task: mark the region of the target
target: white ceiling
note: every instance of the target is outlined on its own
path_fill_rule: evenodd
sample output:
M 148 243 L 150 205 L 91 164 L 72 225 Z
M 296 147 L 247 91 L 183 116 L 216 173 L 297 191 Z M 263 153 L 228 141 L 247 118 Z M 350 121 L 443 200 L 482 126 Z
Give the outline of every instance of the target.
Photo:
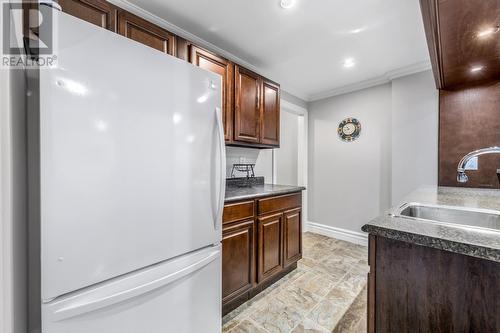
M 280 8 L 278 0 L 129 0 L 127 1 L 222 49 L 254 66 L 260 73 L 280 83 L 285 90 L 306 100 L 317 99 L 361 82 L 376 82 L 392 71 L 412 72 L 428 66 L 428 54 L 418 0 L 295 0 L 295 6 L 287 10 Z M 343 61 L 347 58 L 355 58 L 356 66 L 349 68 L 343 68 Z M 357 33 L 351 33 L 356 29 L 362 29 Z

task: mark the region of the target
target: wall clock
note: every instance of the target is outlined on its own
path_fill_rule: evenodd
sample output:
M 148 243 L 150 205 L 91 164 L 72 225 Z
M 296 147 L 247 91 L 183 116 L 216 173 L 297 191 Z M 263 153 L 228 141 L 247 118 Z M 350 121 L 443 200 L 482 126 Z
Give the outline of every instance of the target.
M 346 118 L 339 124 L 338 129 L 338 134 L 340 138 L 344 141 L 349 142 L 353 141 L 359 137 L 361 129 L 361 125 L 359 121 L 357 119 L 353 118 Z

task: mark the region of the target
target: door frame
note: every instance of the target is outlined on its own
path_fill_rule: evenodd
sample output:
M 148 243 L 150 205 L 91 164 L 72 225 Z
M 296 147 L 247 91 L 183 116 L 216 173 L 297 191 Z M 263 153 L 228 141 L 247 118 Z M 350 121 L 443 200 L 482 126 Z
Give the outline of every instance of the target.
M 302 206 L 302 218 L 301 220 L 303 233 L 308 230 L 306 229 L 308 218 L 308 197 L 307 193 L 308 183 L 308 109 L 302 107 L 287 101 L 282 98 L 280 99 L 281 111 L 288 112 L 299 116 L 299 122 L 298 131 L 299 135 L 298 140 L 298 174 L 297 185 L 306 187 L 302 194 L 303 199 Z M 276 166 L 275 151 L 273 148 L 272 160 L 273 160 L 272 180 L 273 184 L 276 184 L 276 176 L 278 171 Z

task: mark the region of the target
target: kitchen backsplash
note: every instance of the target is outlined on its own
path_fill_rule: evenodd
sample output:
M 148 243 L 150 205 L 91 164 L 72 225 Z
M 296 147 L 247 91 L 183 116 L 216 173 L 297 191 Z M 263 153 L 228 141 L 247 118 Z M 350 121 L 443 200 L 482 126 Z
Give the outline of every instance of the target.
M 255 164 L 255 176 L 263 176 L 266 183 L 273 183 L 273 149 L 268 149 L 262 150 L 238 147 L 226 147 L 226 177 L 230 179 L 233 164 Z M 237 173 L 236 176 L 239 177 L 246 176 L 241 173 Z

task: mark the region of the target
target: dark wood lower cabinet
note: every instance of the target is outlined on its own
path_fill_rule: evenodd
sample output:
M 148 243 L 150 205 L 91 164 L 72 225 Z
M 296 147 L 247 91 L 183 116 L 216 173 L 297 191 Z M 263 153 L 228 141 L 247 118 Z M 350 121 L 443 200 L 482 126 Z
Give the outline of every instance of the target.
M 222 287 L 223 293 L 222 298 L 224 303 L 229 301 L 243 292 L 247 291 L 254 286 L 255 280 L 255 262 L 254 258 L 255 248 L 255 243 L 254 220 L 250 220 L 228 225 L 224 228 L 222 240 L 223 254 L 222 260 L 224 264 L 222 270 Z
M 259 239 L 258 258 L 258 282 L 261 282 L 274 275 L 283 269 L 283 214 L 273 214 L 273 215 L 261 217 L 258 220 L 258 231 Z
M 301 199 L 301 192 L 279 196 L 272 196 L 265 198 L 226 204 L 224 209 L 222 250 L 223 314 L 227 313 L 259 293 L 270 285 L 296 268 L 297 262 L 302 256 Z M 264 213 L 271 209 L 272 213 Z
M 368 332 L 374 332 L 495 332 L 500 332 L 500 263 L 468 256 L 371 235 L 369 250 L 369 262 L 370 266 L 368 296 Z
M 286 267 L 302 258 L 302 241 L 301 210 L 299 209 L 289 211 L 285 212 L 283 216 L 284 238 L 284 266 Z

